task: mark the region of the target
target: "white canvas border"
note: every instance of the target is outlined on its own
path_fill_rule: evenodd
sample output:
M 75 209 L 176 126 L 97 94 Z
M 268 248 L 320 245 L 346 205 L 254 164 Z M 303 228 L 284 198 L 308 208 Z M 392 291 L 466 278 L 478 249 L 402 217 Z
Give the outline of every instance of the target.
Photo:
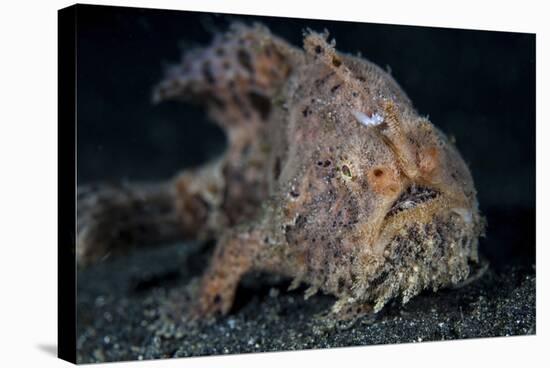
M 0 148 L 1 186 L 0 193 L 3 255 L 0 262 L 2 296 L 0 361 L 4 367 L 21 366 L 59 367 L 68 365 L 52 355 L 56 345 L 57 287 L 57 128 L 57 9 L 73 4 L 66 1 L 52 1 L 3 2 L 0 18 L 2 91 Z M 544 188 L 550 188 L 545 165 L 549 160 L 548 145 L 543 140 L 549 136 L 544 113 L 544 92 L 549 84 L 543 67 L 547 54 L 548 29 L 543 1 L 504 2 L 458 1 L 399 1 L 365 2 L 339 0 L 334 2 L 277 0 L 271 2 L 247 0 L 218 1 L 182 0 L 133 0 L 129 1 L 95 1 L 86 3 L 186 10 L 193 10 L 382 23 L 525 32 L 537 33 L 537 209 L 537 336 L 465 340 L 448 342 L 392 345 L 280 353 L 270 353 L 126 363 L 117 363 L 116 366 L 187 367 L 202 367 L 220 365 L 249 367 L 302 366 L 328 367 L 342 365 L 382 366 L 386 365 L 463 367 L 467 364 L 505 367 L 534 365 L 545 356 L 549 338 L 548 320 L 544 314 L 550 304 L 544 287 L 549 285 L 545 270 L 548 260 L 544 247 L 548 243 L 547 222 L 543 208 L 548 208 L 549 198 Z

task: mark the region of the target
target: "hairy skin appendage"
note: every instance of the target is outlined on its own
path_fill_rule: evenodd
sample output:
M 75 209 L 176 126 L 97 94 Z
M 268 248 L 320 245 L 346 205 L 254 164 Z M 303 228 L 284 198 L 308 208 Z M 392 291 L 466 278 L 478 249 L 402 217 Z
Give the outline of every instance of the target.
M 293 278 L 291 288 L 307 283 L 306 298 L 320 291 L 337 296 L 330 315 L 340 320 L 380 311 L 390 299 L 399 298 L 405 303 L 423 290 L 459 285 L 469 277 L 471 265 L 478 261 L 478 237 L 483 233 L 484 221 L 479 212 L 471 173 L 453 144 L 426 118 L 418 115 L 407 96 L 389 74 L 365 59 L 337 52 L 325 33 L 306 32 L 303 51 L 272 35 L 266 27 L 235 24 L 228 33 L 216 36 L 209 47 L 187 53 L 180 64 L 171 68 L 153 93 L 155 101 L 178 99 L 204 104 L 213 120 L 225 130 L 229 144 L 224 156 L 197 169 L 186 170 L 169 182 L 151 185 L 126 185 L 115 187 L 79 188 L 77 253 L 80 264 L 88 264 L 135 244 L 156 243 L 170 239 L 217 239 L 217 244 L 209 265 L 202 278 L 190 314 L 197 318 L 226 314 L 232 305 L 240 278 L 249 271 L 261 271 Z

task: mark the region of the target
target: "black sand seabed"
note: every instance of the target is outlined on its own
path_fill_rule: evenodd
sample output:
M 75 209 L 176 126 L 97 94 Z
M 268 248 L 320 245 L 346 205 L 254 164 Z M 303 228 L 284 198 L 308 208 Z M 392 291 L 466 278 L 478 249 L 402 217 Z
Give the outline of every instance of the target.
M 236 304 L 229 315 L 216 321 L 192 324 L 181 321 L 162 311 L 177 310 L 187 302 L 185 288 L 193 278 L 199 275 L 207 261 L 209 249 L 193 244 L 182 244 L 136 251 L 126 257 L 118 258 L 78 271 L 77 330 L 77 362 L 83 363 L 180 357 L 368 345 L 516 335 L 535 334 L 535 265 L 521 265 L 490 268 L 480 279 L 460 289 L 424 292 L 402 307 L 397 301 L 387 306 L 375 319 L 362 318 L 350 326 L 339 325 L 331 326 L 318 317 L 335 301 L 331 296 L 318 295 L 304 301 L 302 289 L 287 293 L 288 282 L 261 275 L 250 275 L 238 290 Z

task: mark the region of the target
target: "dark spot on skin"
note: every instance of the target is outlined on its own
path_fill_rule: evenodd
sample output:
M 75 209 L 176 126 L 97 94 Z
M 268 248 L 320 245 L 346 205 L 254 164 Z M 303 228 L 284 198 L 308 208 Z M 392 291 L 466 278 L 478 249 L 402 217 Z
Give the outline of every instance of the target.
M 383 170 L 379 169 L 375 169 L 373 172 L 374 176 L 376 177 L 380 177 L 384 174 Z
M 237 59 L 239 62 L 248 72 L 253 73 L 254 71 L 251 58 L 249 54 L 244 50 L 243 49 L 239 49 L 237 53 Z
M 323 167 L 327 167 L 331 165 L 331 161 L 329 160 L 325 160 L 323 163 Z
M 354 91 L 353 90 L 352 95 L 353 97 L 357 97 L 358 95 L 358 93 Z
M 323 52 L 323 48 L 319 45 L 316 45 L 314 49 L 317 54 L 321 54 Z
M 344 278 L 339 278 L 338 281 L 338 292 L 341 292 L 345 285 L 345 281 Z
M 258 111 L 262 120 L 266 120 L 271 110 L 271 103 L 270 99 L 258 93 L 254 92 L 249 92 L 248 96 L 251 104 L 254 109 Z
M 298 215 L 295 221 L 295 226 L 300 228 L 301 227 L 306 224 L 307 218 L 307 217 L 303 215 L 299 214 L 301 215 Z
M 342 174 L 346 176 L 351 178 L 352 176 L 350 168 L 346 165 L 343 165 L 342 168 Z
M 341 65 L 341 60 L 339 58 L 335 57 L 334 58 L 333 56 L 332 61 L 333 66 L 338 67 Z
M 330 93 L 334 93 L 341 85 L 342 84 L 338 84 L 334 86 L 333 86 L 330 91 L 332 92 Z
M 309 107 L 310 106 L 306 106 L 302 111 L 303 116 L 306 117 L 308 116 L 310 112 Z
M 336 72 L 332 71 L 323 77 L 319 79 L 314 82 L 317 87 L 319 87 L 323 85 L 328 79 L 332 77 L 335 73 Z M 312 103 L 313 102 L 316 100 L 312 99 Z
M 374 287 L 381 285 L 387 279 L 389 275 L 389 273 L 388 269 L 384 269 L 374 280 L 371 281 L 371 285 Z
M 281 171 L 281 161 L 280 157 L 276 157 L 274 164 L 273 171 L 273 175 L 275 180 L 277 180 L 279 178 Z

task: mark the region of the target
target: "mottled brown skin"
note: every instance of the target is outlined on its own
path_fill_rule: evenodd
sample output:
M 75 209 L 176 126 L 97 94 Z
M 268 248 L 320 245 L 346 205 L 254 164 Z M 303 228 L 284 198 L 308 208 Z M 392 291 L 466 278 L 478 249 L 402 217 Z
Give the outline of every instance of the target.
M 202 168 L 184 172 L 175 179 L 170 189 L 182 237 L 218 240 L 211 262 L 202 278 L 192 314 L 197 318 L 229 313 L 240 278 L 250 271 L 270 272 L 293 278 L 292 288 L 306 282 L 308 298 L 319 290 L 338 297 L 332 311 L 335 317 L 343 319 L 378 311 L 392 298 L 401 298 L 404 303 L 424 289 L 436 289 L 460 283 L 468 277 L 471 262 L 476 262 L 478 237 L 483 232 L 483 221 L 479 213 L 473 181 L 466 165 L 453 145 L 424 117 L 418 115 L 407 96 L 389 74 L 364 59 L 337 52 L 326 34 L 306 32 L 303 50 L 295 48 L 260 26 L 234 25 L 227 34 L 217 36 L 210 47 L 186 54 L 180 65 L 174 67 L 155 91 L 155 100 L 178 99 L 197 101 L 206 105 L 210 115 L 227 133 L 229 145 L 224 156 Z M 82 260 L 99 258 L 92 238 L 83 240 Z M 373 123 L 361 123 L 361 116 L 380 119 Z

